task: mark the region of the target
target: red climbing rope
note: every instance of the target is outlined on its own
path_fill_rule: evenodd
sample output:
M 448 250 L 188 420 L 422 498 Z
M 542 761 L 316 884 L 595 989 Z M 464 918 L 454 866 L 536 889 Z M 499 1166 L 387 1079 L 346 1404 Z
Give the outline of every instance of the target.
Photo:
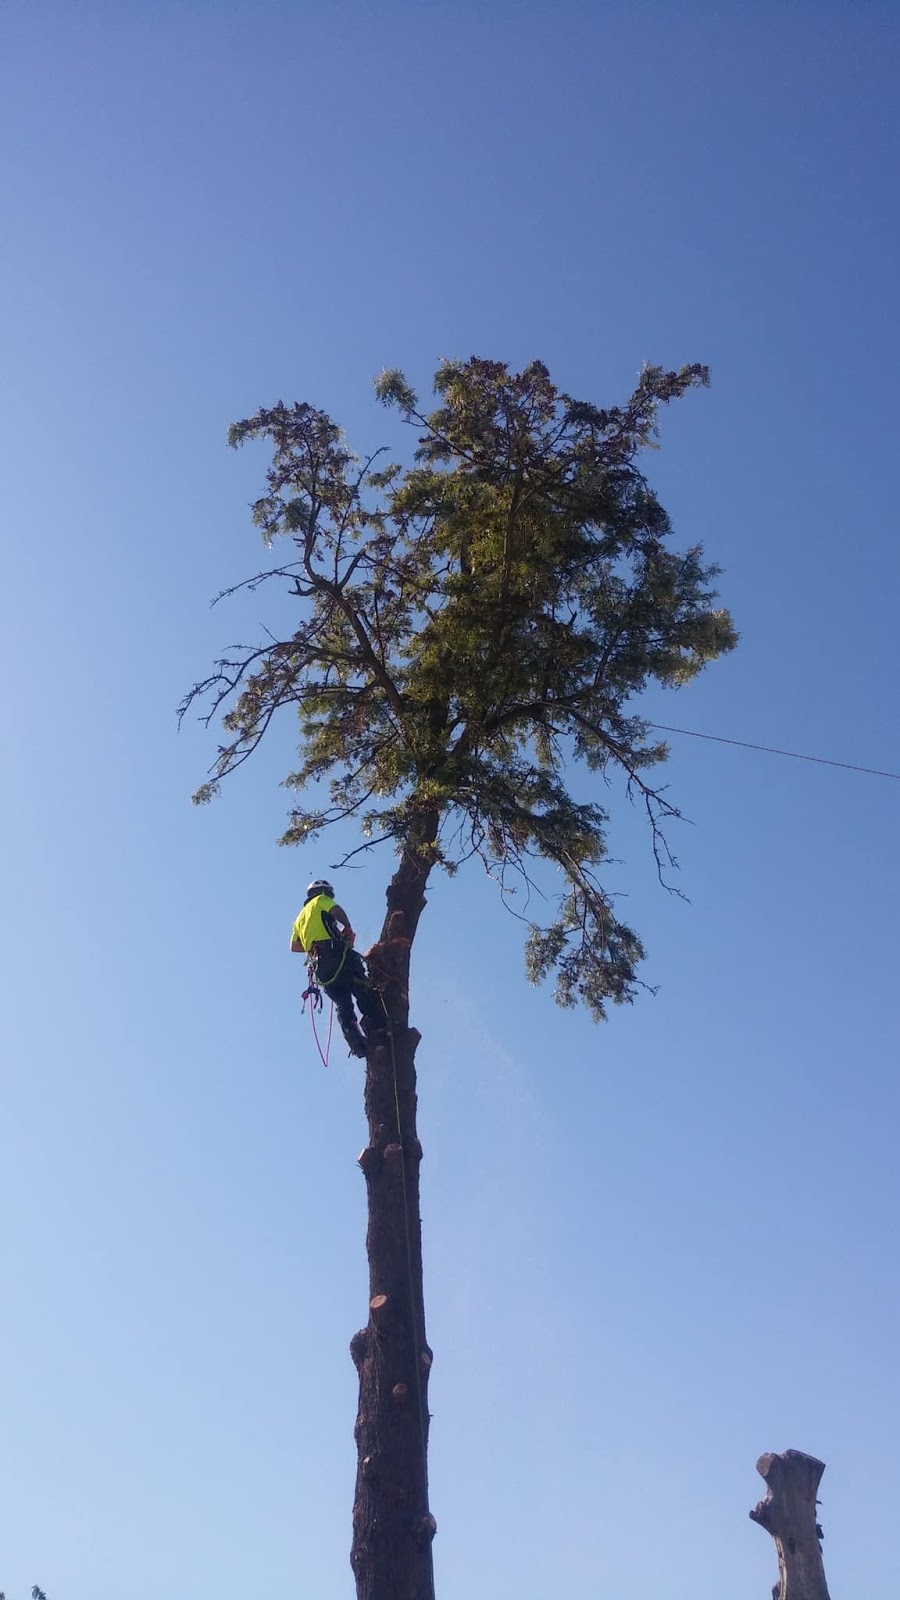
M 328 1067 L 334 1015 L 334 1008 L 333 1001 L 330 1007 L 329 1022 L 326 1044 L 324 1054 L 319 1039 L 316 1024 L 316 1012 L 322 1010 L 324 1001 L 321 989 L 316 983 L 312 966 L 309 967 L 309 984 L 302 996 L 302 1012 L 306 1010 L 307 1000 L 310 1004 L 310 1014 L 313 1036 L 320 1059 L 324 1067 Z
M 310 1012 L 313 1035 L 319 1055 L 323 1065 L 327 1070 L 331 1042 L 334 1012 L 334 1006 L 332 1002 L 330 1009 L 328 1030 L 324 1054 L 321 1047 L 318 1036 L 315 1017 L 315 1007 L 311 1005 Z

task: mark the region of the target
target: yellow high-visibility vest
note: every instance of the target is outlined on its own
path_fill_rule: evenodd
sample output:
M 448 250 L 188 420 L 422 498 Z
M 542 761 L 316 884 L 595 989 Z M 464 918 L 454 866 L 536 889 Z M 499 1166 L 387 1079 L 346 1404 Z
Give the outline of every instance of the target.
M 292 938 L 300 942 L 304 952 L 308 952 L 314 943 L 330 940 L 332 936 L 323 920 L 323 913 L 331 910 L 338 902 L 323 893 L 306 902 L 294 922 Z

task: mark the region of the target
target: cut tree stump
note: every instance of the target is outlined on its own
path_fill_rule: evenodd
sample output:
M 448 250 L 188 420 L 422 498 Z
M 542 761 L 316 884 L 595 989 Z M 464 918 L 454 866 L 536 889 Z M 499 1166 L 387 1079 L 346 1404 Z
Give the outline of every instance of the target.
M 759 1458 L 756 1468 L 767 1484 L 767 1494 L 748 1515 L 771 1534 L 775 1542 L 779 1564 L 779 1582 L 773 1588 L 773 1600 L 829 1600 L 821 1551 L 822 1532 L 816 1517 L 817 1491 L 824 1469 L 824 1463 L 797 1450 L 787 1450 L 781 1454 L 767 1453 Z

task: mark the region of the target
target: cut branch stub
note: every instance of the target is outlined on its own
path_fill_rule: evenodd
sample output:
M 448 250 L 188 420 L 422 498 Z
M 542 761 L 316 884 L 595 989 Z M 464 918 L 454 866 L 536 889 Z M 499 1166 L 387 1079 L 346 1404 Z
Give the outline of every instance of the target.
M 816 1518 L 817 1492 L 824 1469 L 824 1463 L 797 1450 L 789 1450 L 780 1454 L 766 1453 L 757 1461 L 757 1469 L 767 1484 L 767 1494 L 748 1515 L 771 1534 L 775 1542 L 779 1564 L 779 1582 L 773 1589 L 774 1600 L 829 1600 L 820 1546 L 821 1530 Z
M 368 1145 L 360 1153 L 357 1159 L 357 1163 L 367 1178 L 380 1163 L 381 1157 L 378 1149 Z

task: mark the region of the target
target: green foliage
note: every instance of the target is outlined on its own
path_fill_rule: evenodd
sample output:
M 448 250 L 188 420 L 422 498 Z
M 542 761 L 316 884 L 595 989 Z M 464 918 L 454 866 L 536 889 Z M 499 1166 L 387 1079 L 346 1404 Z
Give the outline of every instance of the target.
M 597 873 L 607 851 L 607 810 L 575 802 L 566 783 L 566 760 L 574 758 L 606 779 L 619 770 L 646 811 L 659 867 L 668 857 L 660 824 L 677 813 L 647 776 L 667 753 L 631 705 L 650 683 L 680 687 L 737 641 L 729 614 L 715 605 L 716 568 L 704 563 L 700 546 L 671 550 L 669 519 L 636 462 L 656 436 L 658 407 L 709 381 L 705 367 L 645 368 L 627 405 L 603 410 L 559 392 L 539 361 L 514 374 L 503 363 L 475 359 L 442 363 L 435 377 L 436 408 L 426 415 L 401 372 L 384 372 L 375 389 L 418 433 L 414 462 L 407 468 L 352 457 L 335 422 L 306 403 L 264 409 L 230 429 L 230 444 L 265 439 L 274 453 L 265 491 L 252 510 L 267 546 L 286 541 L 290 558 L 246 581 L 249 588 L 280 579 L 298 602 L 298 624 L 288 637 L 228 653 L 183 701 L 182 714 L 198 697 L 206 702 L 205 722 L 222 712 L 226 735 L 208 781 L 194 798 L 201 803 L 254 751 L 281 707 L 294 707 L 299 720 L 299 764 L 286 781 L 298 796 L 283 843 L 309 842 L 332 821 L 355 816 L 368 839 L 416 840 L 450 871 L 470 855 L 478 855 L 506 893 L 539 858 L 556 864 L 566 883 L 558 914 L 548 927 L 530 926 L 527 972 L 535 982 L 555 973 L 557 998 L 564 1006 L 583 1000 L 595 1016 L 634 996 L 642 947 L 636 934 L 619 920 Z M 306 807 L 299 800 L 321 781 L 329 803 Z

